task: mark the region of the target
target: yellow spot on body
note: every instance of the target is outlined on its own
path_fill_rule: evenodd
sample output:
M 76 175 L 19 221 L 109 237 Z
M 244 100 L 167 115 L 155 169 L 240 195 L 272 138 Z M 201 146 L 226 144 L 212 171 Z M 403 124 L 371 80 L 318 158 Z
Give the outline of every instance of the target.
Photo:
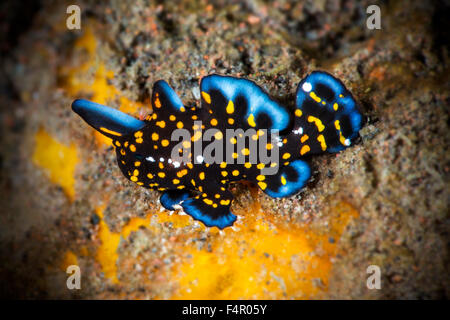
M 273 147 L 274 146 L 270 143 L 269 142 L 266 146 L 267 151 L 268 150 L 271 150 Z
M 187 149 L 191 147 L 191 142 L 189 141 L 184 141 L 182 144 L 183 147 Z
M 284 185 L 286 185 L 287 182 L 284 176 L 281 176 L 281 183 Z
M 302 111 L 300 109 L 296 109 L 295 111 L 295 115 L 298 117 L 301 117 L 302 115 Z
M 325 129 L 324 125 L 323 125 L 321 120 L 313 116 L 308 116 L 308 122 L 314 122 L 316 126 L 317 127 L 319 132 L 321 132 Z
M 205 178 L 205 173 L 204 172 L 200 172 L 199 176 L 200 180 L 204 180 Z
M 210 122 L 212 126 L 216 126 L 218 123 L 217 119 L 213 118 Z
M 132 143 L 129 147 L 129 149 L 133 152 L 137 151 L 136 150 L 136 148 Z
M 255 115 L 251 114 L 250 115 L 248 118 L 248 124 L 253 127 L 257 126 L 256 125 L 254 118 L 254 116 Z
M 152 175 L 154 174 L 148 173 L 147 176 L 149 179 L 153 179 L 154 176 Z
M 100 130 L 106 133 L 116 136 L 122 136 L 122 134 L 118 132 L 111 130 L 108 129 L 103 127 L 100 127 Z
M 265 180 L 265 176 L 263 175 L 259 175 L 255 178 L 259 181 L 261 181 Z
M 131 176 L 130 179 L 131 181 L 135 182 L 139 179 L 135 176 Z
M 236 159 L 237 157 L 238 159 L 238 154 L 236 153 L 232 153 L 232 158 Z
M 135 138 L 139 138 L 143 136 L 143 132 L 142 131 L 138 131 L 134 133 Z
M 189 162 L 190 163 L 187 163 L 188 168 L 192 169 L 193 168 L 193 164 Z
M 181 170 L 177 172 L 177 176 L 181 178 L 182 177 L 188 173 L 187 169 L 182 169 L 184 170 Z
M 338 95 L 340 96 L 338 97 L 343 98 L 343 95 L 341 94 Z
M 223 135 L 221 131 L 219 131 L 214 135 L 215 139 L 220 140 L 223 138 Z
M 180 182 L 180 180 L 176 179 L 174 179 L 172 180 L 173 184 L 179 184 Z
M 236 138 L 232 137 L 230 140 L 230 141 L 232 144 L 236 144 L 237 142 Z
M 185 107 L 180 107 L 180 111 L 183 112 L 185 112 Z
M 60 185 L 70 200 L 74 200 L 75 194 L 75 188 L 74 190 L 75 180 L 74 176 L 75 172 L 75 167 L 78 162 L 77 150 L 74 144 L 66 146 L 56 140 L 44 130 L 40 129 L 36 134 L 35 139 L 35 147 L 32 158 L 33 163 L 44 170 L 51 182 Z
M 176 125 L 178 129 L 184 128 L 183 127 L 184 125 L 183 124 L 180 120 L 179 123 L 178 121 Z
M 226 171 L 221 171 L 222 176 L 226 177 L 228 174 L 228 172 Z
M 325 151 L 327 147 L 324 136 L 323 135 L 319 135 L 317 138 L 318 141 L 320 142 L 322 150 Z
M 246 156 L 247 155 L 251 154 L 250 153 L 249 149 L 247 148 L 245 148 L 241 150 L 241 153 Z
M 257 168 L 261 170 L 262 169 L 266 166 L 264 165 L 266 164 L 261 163 L 257 164 Z
M 252 164 L 249 162 L 247 162 L 243 165 L 247 168 L 251 168 Z
M 321 101 L 320 97 L 318 97 L 312 90 L 310 93 L 310 97 L 318 103 L 322 102 Z
M 228 123 L 231 125 L 235 124 L 234 123 L 234 119 L 232 118 L 228 118 Z
M 260 182 L 262 181 L 258 182 L 258 184 L 262 190 L 265 190 L 267 188 L 267 184 L 264 182 Z
M 333 108 L 336 112 L 338 109 L 338 104 L 336 103 L 333 104 Z
M 216 199 L 220 198 L 220 194 L 215 194 L 215 198 L 218 198 Z
M 338 120 L 336 120 L 334 124 L 335 124 L 335 128 L 339 131 L 340 138 L 339 136 L 340 143 L 346 146 L 348 145 L 346 143 L 346 139 L 343 135 L 341 131 L 340 125 L 340 121 Z
M 214 204 L 213 203 L 213 201 L 209 199 L 206 198 L 202 200 L 207 204 L 210 205 Z
M 169 141 L 167 139 L 163 139 L 161 142 L 161 144 L 164 148 L 165 147 L 169 145 Z
M 303 143 L 309 139 L 309 136 L 305 134 L 305 136 L 304 134 L 301 138 L 301 143 Z
M 120 151 L 121 155 L 125 155 L 126 153 L 124 149 L 121 149 Z
M 159 98 L 156 98 L 155 101 L 155 106 L 156 108 L 160 108 L 161 107 L 161 103 Z
M 283 159 L 287 159 L 291 157 L 290 153 L 284 153 L 282 157 Z
M 134 164 L 134 166 L 138 167 L 142 164 L 141 163 L 140 161 L 136 161 Z
M 139 174 L 139 172 L 136 168 L 133 172 L 134 177 L 135 176 L 138 176 Z
M 194 120 L 197 120 L 198 118 L 198 116 L 197 115 L 193 115 L 191 118 Z
M 153 141 L 157 141 L 159 139 L 159 135 L 155 132 L 153 133 L 152 134 L 152 139 Z
M 161 178 L 164 178 L 166 176 L 164 172 L 158 172 L 158 176 Z
M 234 105 L 233 101 L 230 100 L 226 108 L 226 112 L 229 114 L 232 114 L 234 111 Z
M 118 147 L 122 146 L 121 145 L 119 141 L 115 141 L 115 145 Z
M 165 121 L 161 120 L 161 121 L 156 122 L 156 125 L 162 128 L 165 128 L 166 124 Z
M 160 163 L 158 164 L 160 169 L 164 169 L 164 166 L 162 162 L 158 162 Z
M 211 103 L 211 98 L 209 94 L 203 91 L 201 93 L 204 100 L 209 104 Z
M 239 175 L 239 171 L 237 170 L 233 170 L 232 173 L 233 176 L 238 176 Z
M 227 164 L 226 162 L 221 162 L 220 167 L 221 168 L 226 168 Z
M 195 132 L 191 139 L 194 142 L 200 140 L 202 136 L 202 132 L 200 131 L 195 131 Z
M 124 144 L 125 147 L 128 147 L 129 143 L 127 140 Z
M 303 155 L 310 151 L 310 149 L 309 145 L 305 145 L 301 148 L 300 153 L 302 155 Z
M 229 198 L 228 200 L 221 200 L 220 203 L 222 205 L 228 205 L 230 202 Z
M 170 115 L 169 118 L 170 121 L 175 121 L 176 119 L 177 118 L 173 115 Z
M 335 128 L 338 130 L 340 130 L 340 122 L 341 121 L 337 120 L 333 123 L 335 124 Z

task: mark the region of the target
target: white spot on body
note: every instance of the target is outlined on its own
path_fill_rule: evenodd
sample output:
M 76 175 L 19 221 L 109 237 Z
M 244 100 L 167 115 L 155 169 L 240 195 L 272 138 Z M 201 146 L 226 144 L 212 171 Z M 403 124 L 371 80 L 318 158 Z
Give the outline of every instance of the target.
M 177 168 L 181 165 L 180 164 L 178 161 L 174 161 L 173 164 L 174 167 Z
M 344 141 L 344 145 L 346 146 L 350 146 L 351 142 L 349 139 L 347 139 Z
M 146 158 L 146 160 L 151 162 L 155 162 L 154 158 L 150 156 Z
M 198 163 L 202 163 L 204 159 L 202 155 L 198 155 L 196 158 L 196 159 Z
M 310 92 L 312 90 L 312 86 L 309 82 L 305 82 L 302 86 L 302 89 L 306 92 Z

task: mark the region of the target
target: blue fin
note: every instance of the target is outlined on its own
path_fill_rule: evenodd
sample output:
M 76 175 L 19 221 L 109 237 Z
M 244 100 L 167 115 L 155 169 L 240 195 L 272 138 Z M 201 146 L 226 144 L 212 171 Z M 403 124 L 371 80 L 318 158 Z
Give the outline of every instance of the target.
M 200 221 L 209 227 L 215 226 L 221 229 L 232 225 L 236 219 L 236 216 L 229 210 L 232 202 L 233 196 L 231 192 L 227 190 L 223 190 L 213 183 L 210 183 L 207 189 L 206 193 L 184 200 L 181 204 L 185 212 L 195 219 Z
M 351 145 L 352 141 L 357 137 L 363 123 L 363 118 L 354 98 L 341 81 L 326 72 L 318 71 L 314 71 L 301 81 L 298 87 L 296 95 L 296 106 L 301 112 L 296 111 L 294 131 L 301 127 L 303 132 L 310 137 L 306 143 L 310 150 L 307 154 L 317 154 L 326 151 L 332 153 L 340 151 Z
M 273 100 L 256 84 L 250 80 L 237 78 L 228 76 L 222 76 L 213 74 L 203 78 L 200 85 L 202 100 L 202 108 L 206 108 L 216 115 L 218 120 L 222 119 L 225 121 L 229 118 L 233 118 L 234 127 L 238 127 L 244 129 L 252 127 L 256 129 L 269 129 L 282 131 L 288 127 L 290 119 L 289 113 L 286 108 Z M 231 100 L 234 108 L 227 108 Z
M 297 193 L 303 188 L 310 177 L 311 173 L 309 165 L 305 162 L 301 160 L 295 160 L 286 166 L 282 166 L 276 174 L 272 175 L 266 175 L 264 181 L 257 181 L 257 183 L 264 192 L 270 196 L 278 198 L 291 196 Z
M 162 80 L 158 80 L 153 86 L 152 99 L 152 104 L 153 112 L 157 113 L 159 117 L 168 118 L 172 114 L 176 115 L 177 114 L 186 111 L 183 103 L 179 97 L 166 81 Z
M 112 138 L 116 138 L 119 136 L 130 134 L 141 129 L 141 128 L 145 126 L 145 122 L 128 115 L 118 110 L 97 103 L 82 99 L 77 99 L 72 104 L 72 110 L 80 116 L 91 126 L 104 135 Z
M 203 199 L 197 198 L 189 198 L 182 202 L 182 206 L 185 212 L 191 216 L 196 220 L 200 221 L 204 224 L 209 227 L 217 227 L 220 229 L 230 226 L 236 221 L 236 217 L 230 210 L 230 205 L 219 205 L 215 208 L 210 205 L 206 204 Z
M 176 209 L 173 206 L 178 204 L 179 205 L 183 200 L 187 199 L 190 195 L 190 193 L 185 191 L 173 190 L 168 190 L 170 191 L 166 191 L 161 195 L 160 200 L 161 205 L 166 209 L 172 211 Z

